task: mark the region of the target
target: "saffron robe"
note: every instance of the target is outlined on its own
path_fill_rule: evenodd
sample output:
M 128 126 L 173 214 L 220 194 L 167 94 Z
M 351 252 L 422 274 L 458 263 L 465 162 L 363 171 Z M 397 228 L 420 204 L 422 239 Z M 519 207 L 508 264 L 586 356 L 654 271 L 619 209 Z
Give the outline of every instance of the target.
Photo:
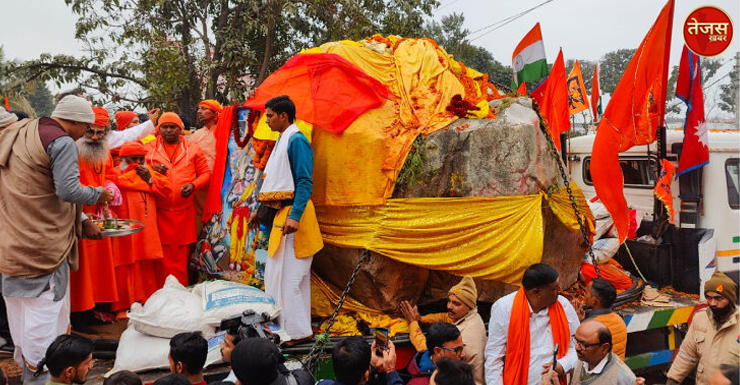
M 70 293 L 71 311 L 76 312 L 90 310 L 98 303 L 115 302 L 118 298 L 115 270 L 115 262 L 110 238 L 104 238 L 99 240 L 81 239 L 80 244 L 80 255 L 79 270 L 70 274 Z M 94 165 L 80 157 L 79 161 L 80 169 L 80 184 L 95 187 L 102 187 L 114 177 L 112 173 L 113 165 L 112 159 L 109 155 L 106 161 Z M 90 214 L 97 214 L 101 207 L 96 204 L 83 206 L 83 212 Z
M 172 274 L 184 285 L 188 285 L 187 266 L 191 245 L 197 241 L 196 225 L 195 193 L 205 187 L 210 179 L 210 171 L 206 157 L 197 144 L 181 136 L 174 154 L 168 154 L 163 141 L 161 137 L 157 138 L 146 158 L 147 164 L 151 166 L 158 164 L 162 164 L 168 168 L 167 176 L 172 187 L 171 193 L 166 197 L 156 197 L 158 230 L 160 235 L 164 257 L 160 262 L 155 262 L 155 272 L 158 286 L 162 286 L 168 274 Z M 194 192 L 187 197 L 183 197 L 181 193 L 182 187 L 191 182 L 194 186 Z
M 144 229 L 130 236 L 113 238 L 114 253 L 126 256 L 125 261 L 121 257 L 121 264 L 116 266 L 116 276 L 118 285 L 119 301 L 113 304 L 113 310 L 128 309 L 133 302 L 145 302 L 148 297 L 159 288 L 155 276 L 155 261 L 161 261 L 163 254 L 158 228 L 156 206 L 156 197 L 165 198 L 171 194 L 172 188 L 168 178 L 149 168 L 152 177 L 149 184 L 136 174 L 136 169 L 132 168 L 122 173 L 118 168 L 116 183 L 121 191 L 124 202 L 114 210 L 117 217 L 137 220 L 144 223 Z

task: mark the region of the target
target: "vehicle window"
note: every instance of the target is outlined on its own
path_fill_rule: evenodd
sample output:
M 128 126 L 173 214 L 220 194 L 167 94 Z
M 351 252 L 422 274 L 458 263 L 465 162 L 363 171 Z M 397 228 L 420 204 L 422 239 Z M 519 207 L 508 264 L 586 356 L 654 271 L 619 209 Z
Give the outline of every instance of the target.
M 623 174 L 625 186 L 648 188 L 653 188 L 655 184 L 655 174 L 654 172 L 656 165 L 655 159 L 646 157 L 619 157 L 620 165 Z M 589 185 L 593 185 L 590 169 L 590 164 L 591 160 L 589 156 L 584 160 L 583 173 L 583 180 Z
M 740 181 L 739 174 L 740 158 L 731 158 L 726 160 L 725 165 L 727 183 L 728 199 L 730 207 L 734 210 L 740 209 Z

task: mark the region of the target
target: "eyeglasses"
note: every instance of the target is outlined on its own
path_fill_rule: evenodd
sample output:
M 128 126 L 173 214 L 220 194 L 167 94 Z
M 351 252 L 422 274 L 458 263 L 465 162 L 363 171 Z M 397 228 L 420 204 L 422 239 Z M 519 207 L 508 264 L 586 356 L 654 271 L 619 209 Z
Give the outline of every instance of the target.
M 594 343 L 589 343 L 576 339 L 575 340 L 575 344 L 577 348 L 579 345 L 584 349 L 588 349 L 588 348 L 604 344 L 600 342 Z
M 91 128 L 89 124 L 85 133 L 87 136 L 92 137 L 98 136 L 102 138 L 103 137 L 106 135 L 106 131 L 105 130 L 101 131 L 96 131 Z
M 453 352 L 457 355 L 459 356 L 463 351 L 466 346 L 464 343 L 463 345 L 453 348 L 449 348 L 442 346 L 440 346 L 441 349 Z

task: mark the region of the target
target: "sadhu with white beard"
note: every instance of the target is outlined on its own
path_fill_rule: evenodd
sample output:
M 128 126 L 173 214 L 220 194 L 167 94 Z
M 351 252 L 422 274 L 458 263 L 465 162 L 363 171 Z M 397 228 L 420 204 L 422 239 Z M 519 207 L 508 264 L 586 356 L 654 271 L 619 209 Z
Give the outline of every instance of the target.
M 111 303 L 118 300 L 114 258 L 110 237 L 98 240 L 83 239 L 80 243 L 80 262 L 79 271 L 71 273 L 70 282 L 70 303 L 72 312 L 86 311 L 94 308 L 96 303 Z M 82 185 L 93 187 L 102 187 L 114 192 L 114 199 L 110 204 L 120 204 L 120 193 L 115 185 L 111 181 L 113 175 L 113 164 L 108 149 L 106 138 L 106 130 L 109 120 L 108 112 L 100 107 L 92 107 L 95 114 L 95 121 L 77 141 L 79 155 L 80 181 Z M 83 206 L 83 212 L 90 216 L 100 216 L 106 207 L 96 204 Z
M 157 222 L 157 199 L 166 199 L 172 193 L 172 187 L 168 177 L 156 171 L 146 164 L 145 157 L 148 151 L 139 141 L 124 143 L 119 152 L 121 163 L 116 169 L 117 178 L 116 183 L 122 193 L 122 205 L 112 208 L 117 217 L 137 220 L 144 223 L 143 230 L 130 236 L 113 238 L 114 254 L 117 258 L 116 274 L 119 300 L 112 305 L 112 310 L 116 311 L 129 308 L 133 302 L 143 302 L 158 289 L 155 273 L 156 264 L 161 264 L 163 253 Z

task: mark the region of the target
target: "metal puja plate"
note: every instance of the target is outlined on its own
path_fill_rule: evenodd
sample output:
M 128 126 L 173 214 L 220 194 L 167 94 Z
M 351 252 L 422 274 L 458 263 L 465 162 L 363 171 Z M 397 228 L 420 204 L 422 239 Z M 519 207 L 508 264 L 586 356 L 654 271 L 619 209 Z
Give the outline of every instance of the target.
M 140 221 L 129 219 L 113 218 L 108 220 L 110 222 L 115 221 L 117 229 L 107 228 L 104 227 L 105 220 L 93 220 L 93 223 L 97 225 L 101 229 L 103 237 L 114 237 L 130 235 L 136 233 L 144 229 L 144 223 Z

